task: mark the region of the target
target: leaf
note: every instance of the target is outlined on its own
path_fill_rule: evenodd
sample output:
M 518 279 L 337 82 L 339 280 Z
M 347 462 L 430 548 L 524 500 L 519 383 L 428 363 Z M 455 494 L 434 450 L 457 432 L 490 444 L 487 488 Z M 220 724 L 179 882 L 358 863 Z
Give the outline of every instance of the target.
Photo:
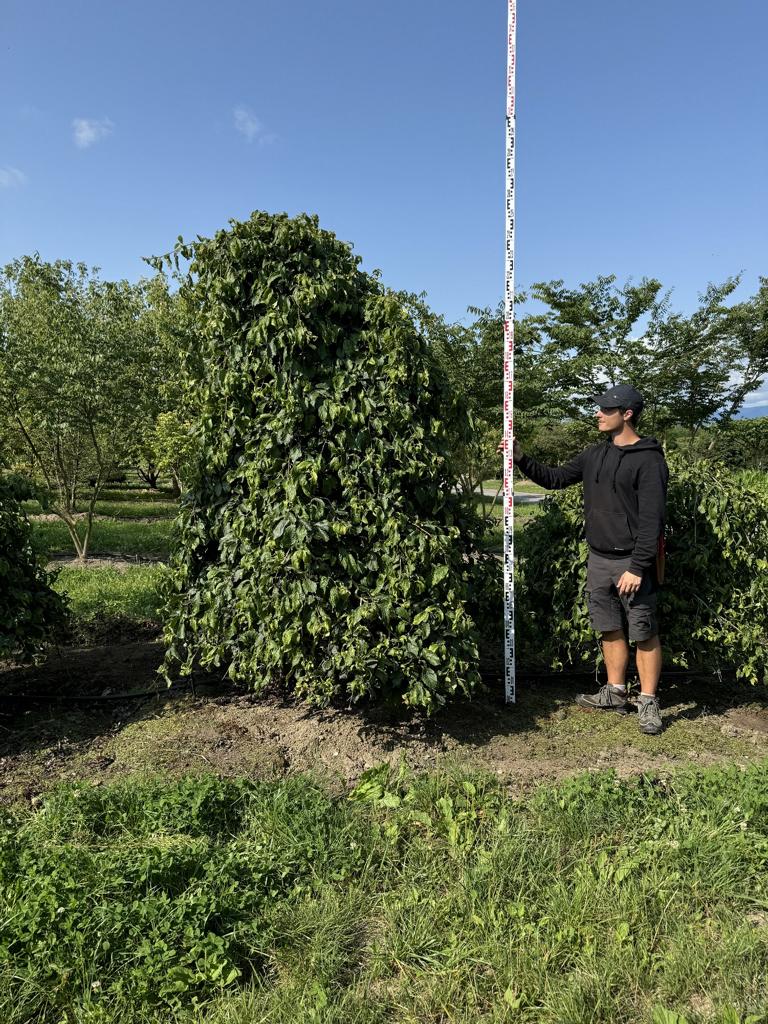
M 655 1006 L 652 1012 L 652 1024 L 689 1024 L 686 1017 L 674 1011 L 668 1010 L 661 1006 Z
M 278 539 L 282 537 L 290 521 L 286 518 L 282 518 L 284 519 L 279 520 L 274 529 L 272 535 L 274 539 Z
M 440 565 L 432 572 L 432 585 L 435 586 L 448 576 L 449 572 L 449 568 L 445 565 Z
M 524 1004 L 524 995 L 510 985 L 504 992 L 504 1001 L 511 1009 L 516 1010 L 520 1009 Z

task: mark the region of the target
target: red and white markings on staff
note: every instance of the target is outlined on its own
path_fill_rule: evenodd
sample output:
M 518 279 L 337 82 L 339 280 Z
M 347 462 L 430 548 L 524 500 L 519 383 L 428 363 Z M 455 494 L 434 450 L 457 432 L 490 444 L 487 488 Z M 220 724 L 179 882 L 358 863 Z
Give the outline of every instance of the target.
M 508 0 L 507 102 L 506 111 L 506 203 L 504 337 L 504 411 L 503 520 L 504 542 L 503 571 L 504 621 L 505 699 L 506 703 L 514 703 L 516 698 L 514 569 L 513 498 L 513 388 L 514 366 L 514 242 L 515 220 L 515 91 L 516 37 L 516 0 Z

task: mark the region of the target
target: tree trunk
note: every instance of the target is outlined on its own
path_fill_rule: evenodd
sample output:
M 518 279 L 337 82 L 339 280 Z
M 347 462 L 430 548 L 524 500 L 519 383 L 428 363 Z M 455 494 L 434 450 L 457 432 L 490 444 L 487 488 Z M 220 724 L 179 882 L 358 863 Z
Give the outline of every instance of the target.
M 157 489 L 159 476 L 159 471 L 155 465 L 150 462 L 146 470 L 139 466 L 136 467 L 138 475 L 150 488 Z

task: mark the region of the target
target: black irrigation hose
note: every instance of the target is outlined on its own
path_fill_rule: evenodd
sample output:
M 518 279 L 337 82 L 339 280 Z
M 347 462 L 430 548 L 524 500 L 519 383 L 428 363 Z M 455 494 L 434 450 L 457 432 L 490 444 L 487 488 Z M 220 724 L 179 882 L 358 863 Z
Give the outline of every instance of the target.
M 127 692 L 122 694 L 96 695 L 74 695 L 41 693 L 35 694 L 0 694 L 0 702 L 22 701 L 37 702 L 83 702 L 104 703 L 121 701 L 151 696 L 160 696 L 173 690 L 194 688 L 194 683 L 176 683 L 162 690 L 157 689 Z M 580 671 L 578 672 L 540 673 L 524 673 L 519 677 L 523 680 L 562 680 L 566 678 L 594 678 L 594 672 Z M 664 678 L 680 678 L 718 680 L 717 674 L 703 674 L 678 670 L 664 672 Z M 503 679 L 503 672 L 481 671 L 481 675 L 497 680 Z
M 138 691 L 133 691 L 121 694 L 97 695 L 75 695 L 42 693 L 32 694 L 0 694 L 0 701 L 15 701 L 82 702 L 104 702 L 128 700 L 149 696 L 159 696 L 172 690 L 188 688 L 192 684 L 182 683 L 176 683 L 161 690 L 157 689 Z

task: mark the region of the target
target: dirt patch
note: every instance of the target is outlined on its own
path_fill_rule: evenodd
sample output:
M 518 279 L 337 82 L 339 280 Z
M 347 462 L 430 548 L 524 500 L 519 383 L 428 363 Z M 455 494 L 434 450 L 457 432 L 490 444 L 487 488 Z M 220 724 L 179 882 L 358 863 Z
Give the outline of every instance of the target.
M 768 709 L 757 705 L 748 705 L 743 707 L 734 708 L 728 711 L 725 716 L 727 724 L 739 731 L 751 732 L 761 734 L 768 734 Z
M 643 771 L 663 774 L 684 763 L 709 764 L 726 760 L 744 764 L 768 756 L 768 730 L 753 727 L 768 720 L 767 706 L 685 678 L 665 687 L 662 700 L 665 730 L 658 738 L 640 734 L 634 714 L 583 713 L 571 703 L 576 691 L 595 688 L 586 678 L 518 679 L 518 703 L 505 707 L 500 679 L 489 673 L 487 694 L 453 706 L 430 719 L 395 708 L 340 707 L 314 710 L 273 692 L 259 698 L 222 679 L 220 673 L 198 672 L 169 691 L 156 674 L 163 650 L 156 637 L 146 636 L 131 641 L 87 648 L 64 648 L 41 667 L 0 666 L 0 803 L 34 798 L 61 780 L 105 780 L 156 771 L 171 776 L 200 770 L 272 780 L 289 772 L 312 772 L 323 776 L 340 792 L 355 782 L 366 768 L 384 761 L 396 764 L 403 756 L 416 771 L 433 769 L 450 760 L 493 771 L 515 793 L 586 770 L 614 768 L 622 777 Z

